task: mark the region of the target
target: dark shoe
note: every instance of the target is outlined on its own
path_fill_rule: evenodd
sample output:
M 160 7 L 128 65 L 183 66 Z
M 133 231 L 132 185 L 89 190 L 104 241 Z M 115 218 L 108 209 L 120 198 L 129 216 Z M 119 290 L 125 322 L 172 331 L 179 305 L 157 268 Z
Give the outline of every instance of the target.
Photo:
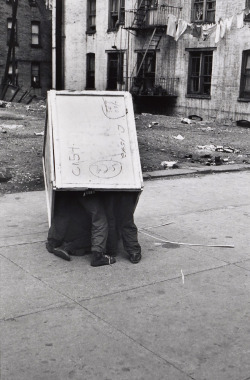
M 131 263 L 135 264 L 140 262 L 138 261 L 140 261 L 142 256 L 141 257 L 141 253 L 136 253 L 134 254 L 130 254 L 129 257 L 129 261 L 130 259 Z
M 116 261 L 114 257 L 108 256 L 101 253 L 93 253 L 93 257 L 91 262 L 91 266 L 96 267 L 105 265 L 109 265 L 115 263 Z
M 65 260 L 70 261 L 71 259 L 69 254 L 64 248 L 60 247 L 57 247 L 53 249 L 52 253 L 57 256 Z

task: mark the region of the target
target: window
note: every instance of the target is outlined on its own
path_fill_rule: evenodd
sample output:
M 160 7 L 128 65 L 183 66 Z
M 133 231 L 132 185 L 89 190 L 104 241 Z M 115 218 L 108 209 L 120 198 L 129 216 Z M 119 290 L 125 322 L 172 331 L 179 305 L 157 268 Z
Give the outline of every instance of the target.
M 37 62 L 32 62 L 31 67 L 31 87 L 35 88 L 39 88 L 40 86 L 40 64 Z
M 193 22 L 203 22 L 214 23 L 215 21 L 215 17 L 216 1 L 214 0 L 193 0 L 192 15 L 191 17 Z
M 246 9 L 247 9 L 249 13 L 247 14 L 245 14 L 245 18 L 244 21 L 250 21 L 250 0 L 246 0 Z
M 8 72 L 7 81 L 8 83 L 14 85 L 18 85 L 18 77 L 17 62 L 14 63 L 14 66 L 12 62 L 11 61 L 8 68 Z
M 189 66 L 188 89 L 188 95 L 196 96 L 201 97 L 199 96 L 210 97 L 211 91 L 212 64 L 213 56 L 213 51 L 209 50 L 210 51 L 190 51 Z
M 40 46 L 40 23 L 35 21 L 34 21 L 32 22 L 31 23 L 31 45 L 34 47 Z
M 96 0 L 88 0 L 87 9 L 87 33 L 95 33 L 96 29 Z
M 94 89 L 95 87 L 95 54 L 93 53 L 88 53 L 87 56 L 87 62 L 86 79 L 86 89 Z
M 118 84 L 122 84 L 124 83 L 123 78 L 123 73 L 124 53 L 122 52 L 112 52 L 108 53 L 108 71 L 107 86 L 107 90 L 117 90 L 117 86 Z
M 12 18 L 8 18 L 7 21 L 7 43 L 9 46 L 10 42 L 12 26 Z M 16 21 L 14 29 L 14 34 L 15 32 L 14 39 L 16 46 L 17 44 L 17 21 Z
M 245 50 L 247 51 L 243 51 L 242 60 L 241 82 L 240 91 L 240 98 L 247 99 L 250 101 L 250 50 Z
M 124 24 L 125 20 L 125 0 L 110 0 L 109 9 L 109 29 L 111 30 L 115 30 L 119 24 Z

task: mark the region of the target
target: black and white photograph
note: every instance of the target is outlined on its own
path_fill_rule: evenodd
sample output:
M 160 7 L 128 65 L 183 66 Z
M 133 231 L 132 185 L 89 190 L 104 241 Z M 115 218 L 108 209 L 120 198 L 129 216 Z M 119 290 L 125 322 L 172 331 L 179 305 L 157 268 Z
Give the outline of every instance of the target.
M 0 0 L 0 343 L 0 380 L 250 380 L 250 0 Z

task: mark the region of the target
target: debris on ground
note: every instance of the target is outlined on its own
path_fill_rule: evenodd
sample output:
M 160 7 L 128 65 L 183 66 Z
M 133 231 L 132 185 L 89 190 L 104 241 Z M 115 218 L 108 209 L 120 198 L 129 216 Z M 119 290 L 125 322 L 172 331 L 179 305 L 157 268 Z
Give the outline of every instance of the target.
M 165 168 L 163 169 L 170 168 L 178 168 L 179 166 L 177 164 L 178 161 L 163 161 L 162 163 L 161 161 L 161 166 Z
M 179 134 L 179 135 L 175 136 L 171 136 L 175 139 L 178 140 L 183 140 L 186 138 L 184 137 L 183 136 Z
M 199 121 L 197 117 L 187 127 L 182 123 L 180 114 L 171 116 L 144 113 L 135 115 L 136 128 L 142 168 L 144 173 L 161 170 L 170 170 L 183 165 L 187 168 L 200 167 L 206 165 L 215 165 L 215 155 L 221 159 L 216 161 L 222 165 L 249 163 L 250 159 L 249 143 L 250 135 L 250 128 L 243 128 L 237 125 L 232 120 L 226 127 L 223 122 L 214 119 Z M 43 190 L 44 186 L 42 162 L 43 142 L 42 132 L 44 131 L 46 108 L 45 99 L 30 105 L 11 102 L 1 102 L 0 111 L 0 125 L 15 125 L 22 124 L 23 128 L 7 128 L 0 127 L 0 169 L 9 167 L 9 173 L 13 177 L 9 180 L 1 183 L 1 193 L 12 193 L 37 190 Z M 181 140 L 172 137 L 178 137 L 179 132 L 185 138 Z M 161 165 L 164 161 L 171 164 Z
M 35 132 L 34 134 L 37 136 L 44 136 L 44 132 Z
M 191 119 L 187 118 L 181 118 L 181 123 L 188 124 L 192 124 L 193 122 Z

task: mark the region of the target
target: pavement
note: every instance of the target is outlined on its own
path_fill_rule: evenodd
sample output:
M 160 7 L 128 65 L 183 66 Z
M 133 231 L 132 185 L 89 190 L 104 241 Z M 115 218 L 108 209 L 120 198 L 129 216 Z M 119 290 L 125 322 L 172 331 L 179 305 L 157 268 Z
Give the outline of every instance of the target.
M 250 216 L 250 165 L 233 165 L 221 167 L 184 169 L 176 169 L 144 174 L 145 186 L 135 213 L 143 255 L 141 262 L 135 265 L 129 262 L 124 252 L 120 252 L 115 265 L 96 268 L 90 267 L 90 256 L 75 257 L 69 262 L 60 259 L 46 251 L 45 244 L 48 228 L 45 191 L 4 195 L 0 197 L 0 214 L 2 223 L 0 233 L 1 305 L 0 315 L 1 337 L 1 380 L 189 380 L 250 380 L 250 255 L 249 238 Z M 205 175 L 204 170 L 211 170 L 212 175 Z

